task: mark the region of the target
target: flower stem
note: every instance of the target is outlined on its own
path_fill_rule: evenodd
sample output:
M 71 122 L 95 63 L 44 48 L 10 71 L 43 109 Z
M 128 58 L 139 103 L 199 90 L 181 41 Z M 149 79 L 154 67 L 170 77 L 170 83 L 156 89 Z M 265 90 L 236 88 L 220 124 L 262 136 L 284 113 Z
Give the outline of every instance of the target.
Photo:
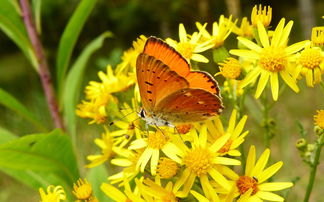
M 59 128 L 64 129 L 62 119 L 59 112 L 57 100 L 56 99 L 52 81 L 47 62 L 43 49 L 41 42 L 40 42 L 38 34 L 36 30 L 34 20 L 33 22 L 32 15 L 29 0 L 20 0 L 20 5 L 21 7 L 23 20 L 30 40 L 36 56 L 38 63 L 38 71 L 46 98 L 50 111 L 52 118 L 56 127 Z
M 262 126 L 265 130 L 264 135 L 264 144 L 266 148 L 270 148 L 271 130 L 269 122 L 269 116 L 270 106 L 269 106 L 266 94 L 264 92 L 264 94 L 261 99 L 262 103 L 263 121 Z
M 311 168 L 309 180 L 305 196 L 304 201 L 304 202 L 308 202 L 311 194 L 315 179 L 317 169 L 318 163 L 319 165 L 319 160 L 322 147 L 324 144 L 324 132 L 322 132 L 322 133 L 318 139 L 317 142 L 317 146 L 315 151 L 315 155 L 312 163 L 311 164 Z

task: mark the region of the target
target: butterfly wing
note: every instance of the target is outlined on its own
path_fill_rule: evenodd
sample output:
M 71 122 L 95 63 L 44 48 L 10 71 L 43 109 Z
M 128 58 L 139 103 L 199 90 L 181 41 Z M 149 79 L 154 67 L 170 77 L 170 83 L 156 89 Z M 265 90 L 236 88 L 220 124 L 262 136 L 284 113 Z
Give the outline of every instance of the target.
M 201 89 L 185 88 L 187 89 L 181 89 L 169 95 L 159 102 L 155 108 L 155 113 L 161 115 L 160 119 L 167 120 L 172 123 L 182 123 L 189 122 L 202 121 L 210 118 L 220 113 L 224 107 L 223 107 L 221 99 L 216 95 L 209 92 L 205 90 Z
M 184 88 L 188 88 L 189 86 L 188 82 L 183 77 L 179 76 L 176 72 L 171 70 L 168 66 L 164 64 L 159 60 L 155 59 L 155 57 L 142 53 L 137 57 L 136 70 L 137 78 L 141 97 L 142 99 L 142 105 L 146 112 L 152 112 L 155 107 L 156 103 L 158 103 L 165 97 L 179 90 Z
M 143 52 L 149 55 L 154 57 L 159 60 L 160 60 L 165 64 L 172 70 L 178 73 L 180 76 L 185 77 L 190 73 L 190 67 L 187 61 L 173 48 L 166 43 L 159 39 L 154 37 L 149 37 L 146 42 Z
M 189 84 L 190 88 L 200 88 L 205 90 L 220 97 L 220 90 L 218 85 L 216 81 L 209 73 L 201 71 L 192 71 L 185 77 Z

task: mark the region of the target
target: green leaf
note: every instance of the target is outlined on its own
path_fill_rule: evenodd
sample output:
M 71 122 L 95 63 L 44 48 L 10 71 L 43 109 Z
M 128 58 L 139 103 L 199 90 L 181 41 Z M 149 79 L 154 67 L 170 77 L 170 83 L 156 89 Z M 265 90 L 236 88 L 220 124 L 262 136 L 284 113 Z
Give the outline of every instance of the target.
M 71 186 L 79 178 L 79 174 L 76 159 L 71 142 L 68 136 L 64 134 L 58 129 L 46 134 L 39 134 L 27 135 L 7 143 L 0 145 L 0 169 L 15 176 L 24 176 L 27 178 L 20 181 L 24 181 L 36 173 L 41 179 L 35 179 L 34 183 L 38 185 L 35 181 L 47 183 L 48 182 L 55 183 L 51 181 L 55 178 L 59 185 Z M 18 172 L 15 172 L 10 170 L 14 170 Z
M 81 85 L 83 78 L 87 62 L 92 54 L 101 47 L 105 38 L 112 36 L 111 32 L 105 32 L 96 38 L 91 42 L 87 45 L 74 64 L 69 72 L 65 83 L 64 88 L 63 96 L 61 100 L 64 104 L 64 116 L 67 122 L 67 126 L 72 137 L 73 142 L 75 140 L 76 126 L 76 119 L 75 110 L 77 102 L 79 97 Z
M 41 4 L 42 0 L 32 0 L 32 5 L 34 13 L 34 16 L 36 28 L 38 33 L 40 34 L 41 32 Z
M 101 165 L 90 169 L 88 173 L 87 174 L 86 178 L 92 186 L 94 193 L 95 196 L 97 197 L 98 201 L 112 201 L 112 200 L 107 198 L 107 196 L 101 191 L 100 187 L 101 185 L 108 177 L 109 176 L 107 170 L 104 165 Z
M 17 138 L 17 136 L 8 130 L 0 126 L 0 144 L 2 144 L 8 142 Z
M 15 8 L 15 2 L 11 2 L 7 0 L 0 0 L 0 28 L 10 39 L 14 41 L 14 42 L 22 51 L 35 69 L 37 70 L 38 67 L 36 57 L 33 50 L 30 42 L 24 25 L 21 17 L 17 11 L 17 8 Z
M 67 70 L 74 47 L 76 42 L 85 23 L 91 12 L 96 4 L 97 0 L 82 0 L 74 12 L 67 25 L 60 40 L 59 44 L 58 53 L 56 61 L 56 69 L 58 86 L 59 94 L 60 95 L 64 82 L 65 74 Z
M 7 92 L 4 90 L 0 88 L 0 104 L 1 104 L 14 111 L 21 115 L 23 117 L 31 123 L 33 124 L 40 129 L 40 130 L 45 131 L 46 129 L 35 116 L 34 114 L 29 111 L 26 107 L 15 98 Z

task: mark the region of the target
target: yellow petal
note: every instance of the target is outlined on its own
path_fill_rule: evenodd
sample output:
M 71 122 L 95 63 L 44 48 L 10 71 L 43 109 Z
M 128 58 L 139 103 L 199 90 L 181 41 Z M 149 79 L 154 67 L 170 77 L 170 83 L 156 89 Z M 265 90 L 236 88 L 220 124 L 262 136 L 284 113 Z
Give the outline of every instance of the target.
M 191 59 L 195 61 L 204 63 L 208 63 L 209 61 L 206 57 L 200 54 L 192 54 Z
M 256 146 L 252 145 L 249 150 L 248 156 L 246 162 L 245 175 L 248 176 L 252 176 L 252 174 L 251 174 L 255 164 L 255 147 Z
M 280 196 L 276 194 L 269 192 L 258 191 L 256 194 L 256 196 L 257 196 L 264 200 L 273 201 L 285 201 L 283 200 L 285 199 Z
M 241 43 L 247 47 L 248 48 L 257 52 L 261 52 L 262 50 L 262 48 L 260 46 L 253 42 L 245 38 L 241 37 L 237 37 L 237 38 L 239 41 Z
M 282 70 L 284 71 L 280 71 L 280 74 L 282 78 L 289 87 L 296 92 L 299 92 L 299 89 L 296 83 L 296 80 L 293 79 L 287 72 L 288 71 Z
M 276 101 L 278 98 L 279 87 L 278 80 L 278 74 L 276 73 L 271 73 L 270 80 L 272 95 L 273 99 Z
M 252 171 L 251 176 L 259 176 L 261 172 L 262 172 L 268 161 L 270 154 L 270 150 L 268 149 L 266 149 L 261 155 L 259 159 L 255 165 L 254 169 Z
M 305 47 L 309 42 L 308 40 L 303 40 L 305 41 L 298 42 L 291 45 L 286 48 L 285 49 L 285 53 L 286 51 L 287 55 L 291 55 L 299 51 Z
M 269 47 L 269 38 L 266 30 L 263 24 L 262 24 L 259 20 L 257 24 L 259 36 L 262 46 L 266 48 L 267 47 Z
M 271 177 L 282 167 L 283 163 L 284 162 L 280 161 L 276 163 L 266 169 L 258 175 L 256 177 L 258 178 L 258 182 L 261 183 L 265 181 Z
M 270 75 L 270 73 L 266 71 L 262 71 L 261 74 L 257 88 L 255 95 L 255 98 L 259 98 L 263 91 L 266 86 L 267 83 Z
M 259 54 L 257 52 L 249 50 L 245 50 L 235 49 L 234 50 L 230 50 L 229 53 L 233 55 L 239 56 L 245 58 L 258 60 L 259 58 Z
M 289 182 L 270 182 L 272 183 L 267 183 L 259 184 L 258 186 L 259 190 L 264 191 L 277 191 L 289 188 L 293 186 L 293 183 Z
M 288 23 L 283 30 L 281 36 L 281 38 L 280 38 L 278 46 L 282 47 L 286 45 L 286 43 L 288 40 L 289 35 L 293 25 L 293 21 L 289 21 Z
M 216 170 L 217 169 L 211 168 L 208 173 L 209 173 L 209 174 L 216 182 L 227 190 L 230 190 L 231 189 L 231 185 L 230 184 L 223 175 Z
M 241 82 L 239 87 L 243 88 L 251 83 L 255 81 L 256 78 L 260 75 L 261 71 L 261 69 L 259 68 L 254 68 L 253 70 L 248 73 L 246 77 L 241 81 L 243 82 Z
M 286 19 L 282 18 L 276 28 L 273 35 L 271 43 L 271 46 L 276 47 L 280 46 L 279 45 L 280 40 L 282 35 L 283 27 L 284 29 L 285 20 Z
M 181 22 L 179 25 L 179 38 L 180 42 L 187 42 L 187 34 L 184 26 Z

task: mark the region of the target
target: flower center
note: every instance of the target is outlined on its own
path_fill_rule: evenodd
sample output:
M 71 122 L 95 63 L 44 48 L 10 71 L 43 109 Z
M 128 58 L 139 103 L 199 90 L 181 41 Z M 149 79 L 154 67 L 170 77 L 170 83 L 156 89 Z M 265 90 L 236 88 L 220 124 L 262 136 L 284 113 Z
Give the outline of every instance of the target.
M 217 152 L 221 153 L 225 153 L 228 152 L 232 143 L 232 140 L 228 140 L 224 146 Z
M 299 59 L 300 64 L 304 67 L 311 69 L 313 69 L 319 66 L 324 59 L 324 58 L 321 54 L 321 51 L 318 49 L 307 49 L 303 51 L 302 52 Z
M 236 181 L 236 185 L 241 195 L 248 191 L 250 188 L 254 191 L 252 191 L 252 195 L 254 195 L 258 190 L 258 186 L 257 188 L 258 183 L 256 179 L 257 178 L 252 178 L 248 176 L 240 176 L 238 180 Z
M 188 152 L 184 159 L 184 163 L 186 166 L 187 167 L 198 176 L 200 176 L 207 173 L 212 166 L 212 161 L 213 155 L 209 150 L 199 147 Z
M 172 177 L 176 175 L 179 168 L 176 162 L 168 158 L 162 157 L 159 161 L 159 163 L 157 167 L 157 171 L 158 175 L 162 178 L 166 178 L 167 179 Z
M 314 116 L 314 118 L 316 125 L 320 127 L 320 128 L 324 130 L 324 110 L 317 110 L 317 115 Z
M 179 51 L 184 58 L 189 59 L 191 58 L 193 53 L 194 47 L 195 46 L 188 42 L 180 42 L 177 47 L 177 51 Z
M 224 77 L 227 78 L 231 79 L 235 79 L 239 77 L 241 73 L 241 66 L 238 60 L 237 60 L 233 58 L 228 58 L 226 62 L 225 60 L 225 63 L 219 63 L 221 72 Z
M 164 145 L 168 142 L 169 138 L 166 134 L 163 134 L 159 129 L 158 131 L 150 133 L 149 132 L 148 139 L 148 146 L 155 149 L 159 149 L 163 148 Z
M 282 70 L 286 67 L 287 63 L 287 60 L 286 55 L 283 49 L 284 48 L 276 47 L 267 47 L 265 48 L 264 48 L 260 55 L 260 60 L 259 62 L 261 67 L 266 70 L 272 72 L 278 72 Z

